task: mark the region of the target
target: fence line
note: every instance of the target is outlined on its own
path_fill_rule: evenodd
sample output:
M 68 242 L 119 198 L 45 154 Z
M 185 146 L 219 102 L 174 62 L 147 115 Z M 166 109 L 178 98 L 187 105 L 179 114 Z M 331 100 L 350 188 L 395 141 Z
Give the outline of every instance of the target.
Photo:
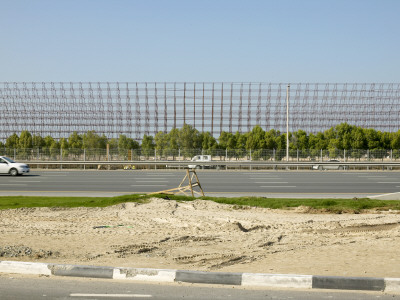
M 4 148 L 0 150 L 0 155 L 9 157 L 18 161 L 78 161 L 127 161 L 187 161 L 197 155 L 211 155 L 213 161 L 266 161 L 277 162 L 286 161 L 286 150 L 264 149 L 253 150 L 239 149 L 227 149 L 223 150 L 219 149 L 209 150 L 200 149 L 154 150 L 147 150 L 135 149 L 129 150 L 83 149 L 16 149 Z M 309 150 L 293 149 L 289 151 L 289 162 L 326 162 L 332 159 L 336 159 L 345 162 L 394 162 L 400 159 L 400 149 L 396 149 L 384 150 L 380 149 L 364 150 Z

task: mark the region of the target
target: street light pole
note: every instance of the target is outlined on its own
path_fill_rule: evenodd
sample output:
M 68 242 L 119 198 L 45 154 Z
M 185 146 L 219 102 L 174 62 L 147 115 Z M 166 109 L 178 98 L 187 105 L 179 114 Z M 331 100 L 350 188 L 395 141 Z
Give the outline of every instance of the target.
M 288 163 L 289 159 L 289 96 L 290 84 L 287 85 L 286 97 L 287 111 L 286 110 L 287 118 L 286 123 L 287 127 L 286 134 L 286 160 Z

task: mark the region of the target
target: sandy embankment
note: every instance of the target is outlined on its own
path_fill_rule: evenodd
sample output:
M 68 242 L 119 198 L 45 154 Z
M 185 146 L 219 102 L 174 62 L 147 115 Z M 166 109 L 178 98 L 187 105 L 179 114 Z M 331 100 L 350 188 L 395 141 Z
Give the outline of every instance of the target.
M 353 214 L 311 214 L 304 208 L 288 211 L 257 208 L 239 208 L 200 200 L 182 203 L 153 198 L 149 204 L 128 203 L 106 208 L 51 209 L 47 208 L 7 210 L 0 211 L 0 260 L 12 260 L 92 265 L 181 269 L 214 271 L 271 273 L 350 276 L 387 277 L 400 277 L 400 214 L 396 212 Z

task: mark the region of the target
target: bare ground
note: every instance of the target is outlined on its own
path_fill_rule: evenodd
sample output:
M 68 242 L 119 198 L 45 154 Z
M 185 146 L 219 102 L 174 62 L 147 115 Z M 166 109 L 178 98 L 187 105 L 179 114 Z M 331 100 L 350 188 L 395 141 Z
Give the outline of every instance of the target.
M 0 260 L 11 260 L 122 267 L 175 269 L 238 272 L 351 276 L 386 277 L 400 277 L 400 212 L 371 212 L 360 214 L 331 214 L 311 212 L 308 208 L 302 207 L 292 210 L 275 210 L 260 208 L 243 208 L 206 201 L 180 202 L 153 198 L 148 204 L 127 203 L 105 208 L 84 208 L 62 209 L 39 208 L 6 210 L 0 211 Z

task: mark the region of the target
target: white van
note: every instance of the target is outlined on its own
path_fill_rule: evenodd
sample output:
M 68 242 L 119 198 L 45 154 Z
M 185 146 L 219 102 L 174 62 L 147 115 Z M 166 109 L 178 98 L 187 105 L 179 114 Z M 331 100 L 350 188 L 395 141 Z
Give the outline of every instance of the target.
M 207 162 L 211 161 L 211 155 L 195 155 L 191 160 L 191 161 L 196 162 Z M 187 166 L 189 167 L 187 168 L 195 169 L 196 167 L 200 167 L 209 168 L 212 166 L 208 165 L 200 165 L 192 164 Z
M 27 164 L 19 163 L 16 162 L 11 159 L 4 156 L 0 156 L 0 173 L 3 174 L 9 174 L 13 176 L 21 175 L 25 173 L 29 173 L 30 169 L 28 165 Z

